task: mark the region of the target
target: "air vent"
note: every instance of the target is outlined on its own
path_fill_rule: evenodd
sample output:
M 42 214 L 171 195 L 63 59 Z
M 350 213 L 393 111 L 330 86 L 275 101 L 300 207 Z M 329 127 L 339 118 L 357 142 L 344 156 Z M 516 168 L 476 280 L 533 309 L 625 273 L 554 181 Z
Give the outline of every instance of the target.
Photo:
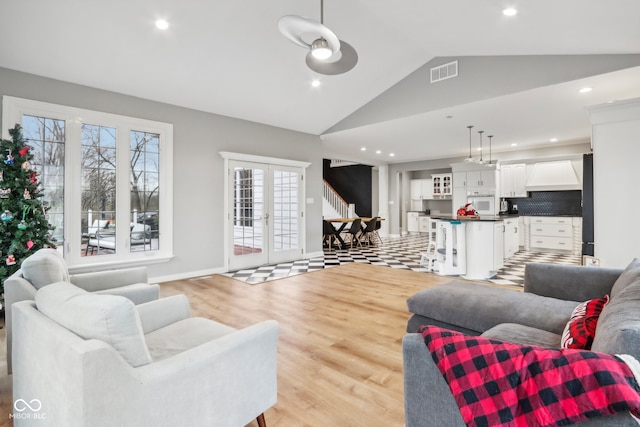
M 458 61 L 454 61 L 437 67 L 431 68 L 431 83 L 437 82 L 458 76 Z

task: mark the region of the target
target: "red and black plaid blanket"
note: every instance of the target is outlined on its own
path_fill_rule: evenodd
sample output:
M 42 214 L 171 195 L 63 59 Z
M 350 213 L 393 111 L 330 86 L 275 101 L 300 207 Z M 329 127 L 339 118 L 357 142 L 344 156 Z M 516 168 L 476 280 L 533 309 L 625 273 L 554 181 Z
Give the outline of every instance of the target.
M 424 326 L 420 330 L 434 361 L 445 378 L 460 409 L 462 417 L 468 426 L 558 426 L 571 424 L 595 417 L 628 411 L 636 417 L 640 416 L 640 387 L 634 373 L 640 373 L 640 364 L 634 357 L 623 355 L 617 356 L 589 351 L 569 349 L 550 349 L 534 346 L 526 346 L 480 337 L 466 336 L 457 332 L 432 326 Z

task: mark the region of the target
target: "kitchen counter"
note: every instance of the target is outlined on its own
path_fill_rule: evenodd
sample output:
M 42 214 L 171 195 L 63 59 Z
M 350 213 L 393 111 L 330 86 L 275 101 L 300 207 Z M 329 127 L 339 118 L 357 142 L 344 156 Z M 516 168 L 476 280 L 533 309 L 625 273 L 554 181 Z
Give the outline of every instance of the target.
M 479 218 L 473 218 L 465 217 L 459 218 L 456 216 L 449 214 L 450 215 L 444 214 L 431 215 L 432 219 L 446 220 L 455 221 L 459 220 L 462 221 L 502 221 L 506 219 L 514 218 L 518 218 L 520 216 L 517 214 L 498 215 L 492 216 L 482 216 Z

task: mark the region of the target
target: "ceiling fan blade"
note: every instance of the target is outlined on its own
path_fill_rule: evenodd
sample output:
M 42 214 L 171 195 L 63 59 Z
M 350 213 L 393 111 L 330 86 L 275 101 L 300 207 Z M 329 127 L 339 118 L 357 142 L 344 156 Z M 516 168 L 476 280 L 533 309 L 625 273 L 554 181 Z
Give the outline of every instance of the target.
M 286 15 L 279 19 L 278 23 L 278 27 L 281 33 L 287 38 L 299 46 L 310 49 L 311 44 L 304 41 L 301 36 L 306 33 L 317 35 L 317 38 L 323 37 L 327 42 L 332 52 L 338 52 L 340 49 L 340 42 L 335 34 L 329 28 L 318 22 L 295 15 Z
M 341 40 L 340 43 L 340 50 L 339 54 L 335 54 L 330 58 L 326 60 L 318 60 L 309 52 L 306 56 L 306 65 L 312 70 L 318 73 L 326 75 L 335 75 L 345 73 L 354 68 L 358 61 L 358 54 L 352 46 L 346 42 Z

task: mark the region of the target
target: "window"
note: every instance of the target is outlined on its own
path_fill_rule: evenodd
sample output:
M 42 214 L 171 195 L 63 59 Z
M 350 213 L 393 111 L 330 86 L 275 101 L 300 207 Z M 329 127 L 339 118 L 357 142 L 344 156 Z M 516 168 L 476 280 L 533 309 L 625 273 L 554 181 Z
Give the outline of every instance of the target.
M 34 170 L 38 171 L 50 223 L 55 227 L 54 236 L 70 267 L 94 266 L 98 264 L 144 264 L 166 260 L 172 256 L 172 125 L 163 123 L 21 99 L 5 96 L 3 100 L 3 133 L 8 136 L 8 130 L 18 123 L 22 124 L 24 137 L 32 148 Z

